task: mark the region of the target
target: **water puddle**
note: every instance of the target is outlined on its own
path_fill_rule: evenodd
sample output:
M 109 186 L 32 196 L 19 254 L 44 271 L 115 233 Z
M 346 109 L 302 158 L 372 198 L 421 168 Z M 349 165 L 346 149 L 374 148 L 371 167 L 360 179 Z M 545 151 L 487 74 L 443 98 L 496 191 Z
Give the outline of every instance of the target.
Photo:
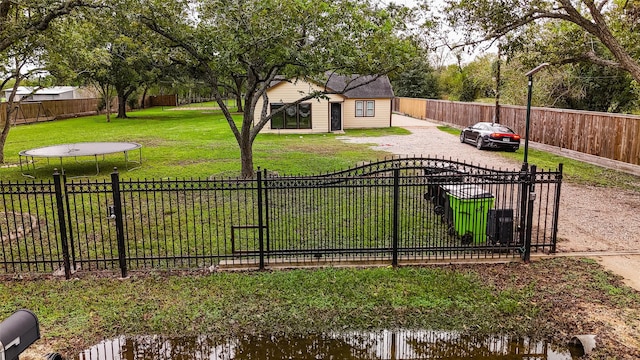
M 283 336 L 246 336 L 234 338 L 223 338 L 212 336 L 182 337 L 172 338 L 157 336 L 122 337 L 104 341 L 77 355 L 76 360 L 198 360 L 206 359 L 215 360 L 248 359 L 349 359 L 354 360 L 387 359 L 481 359 L 485 360 L 506 359 L 573 360 L 582 355 L 578 349 L 561 348 L 547 343 L 526 338 L 522 339 L 514 339 L 503 336 L 494 336 L 487 338 L 479 338 L 449 332 L 433 331 L 385 331 L 375 332 L 351 332 L 307 335 L 299 337 Z

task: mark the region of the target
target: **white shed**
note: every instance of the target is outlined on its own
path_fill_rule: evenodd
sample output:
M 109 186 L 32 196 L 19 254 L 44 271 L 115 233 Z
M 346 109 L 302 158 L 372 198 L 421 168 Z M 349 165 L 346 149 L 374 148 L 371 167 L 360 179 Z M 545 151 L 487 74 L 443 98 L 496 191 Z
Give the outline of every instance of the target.
M 82 98 L 78 93 L 78 87 L 70 86 L 58 86 L 46 88 L 28 87 L 18 87 L 14 101 L 34 101 L 57 100 L 64 100 Z M 11 93 L 12 89 L 4 89 L 4 98 L 8 99 Z

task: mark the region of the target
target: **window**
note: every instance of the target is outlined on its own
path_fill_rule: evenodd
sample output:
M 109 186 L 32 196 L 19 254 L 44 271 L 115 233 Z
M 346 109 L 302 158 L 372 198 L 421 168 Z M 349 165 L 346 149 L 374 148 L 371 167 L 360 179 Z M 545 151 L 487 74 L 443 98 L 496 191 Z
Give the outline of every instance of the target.
M 311 120 L 311 103 L 301 103 L 296 105 L 288 107 L 284 111 L 273 116 L 271 120 L 271 129 L 311 129 L 312 125 Z M 284 104 L 280 103 L 278 104 L 271 104 L 270 108 L 272 113 L 288 104 Z
M 375 114 L 375 110 L 374 101 L 367 101 L 366 104 L 366 116 L 369 117 L 373 117 Z
M 360 101 L 356 101 L 356 109 L 355 116 L 358 117 L 374 117 L 375 115 L 375 101 L 373 100 L 358 100 Z

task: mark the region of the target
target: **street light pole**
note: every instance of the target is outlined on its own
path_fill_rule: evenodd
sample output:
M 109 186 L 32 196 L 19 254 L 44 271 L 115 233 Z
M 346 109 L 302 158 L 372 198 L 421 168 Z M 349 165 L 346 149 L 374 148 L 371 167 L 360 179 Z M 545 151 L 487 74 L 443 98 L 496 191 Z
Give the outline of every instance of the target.
M 533 75 L 545 67 L 551 65 L 548 63 L 542 63 L 536 67 L 525 74 L 528 78 L 528 95 L 526 112 L 525 135 L 525 145 L 524 149 L 523 170 L 528 169 L 528 150 L 530 130 L 530 116 L 532 97 L 533 79 Z

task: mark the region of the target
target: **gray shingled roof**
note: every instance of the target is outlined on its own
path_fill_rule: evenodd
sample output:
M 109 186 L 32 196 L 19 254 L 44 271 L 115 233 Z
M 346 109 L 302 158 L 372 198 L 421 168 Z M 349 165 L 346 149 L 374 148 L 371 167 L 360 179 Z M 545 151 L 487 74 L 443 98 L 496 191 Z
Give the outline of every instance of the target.
M 335 91 L 341 91 L 348 89 L 343 95 L 348 98 L 393 98 L 394 96 L 393 90 L 390 82 L 388 76 L 381 76 L 374 80 L 375 76 L 370 75 L 362 76 L 357 75 L 345 76 L 332 74 L 327 82 L 327 87 Z
M 378 98 L 393 98 L 394 95 L 390 81 L 387 76 L 381 76 L 374 80 L 375 76 L 369 75 L 365 76 L 353 75 L 347 76 L 331 74 L 326 84 L 328 89 L 339 92 L 348 89 L 343 95 L 347 98 L 361 98 L 365 99 Z M 270 85 L 271 88 L 285 79 L 277 76 Z

